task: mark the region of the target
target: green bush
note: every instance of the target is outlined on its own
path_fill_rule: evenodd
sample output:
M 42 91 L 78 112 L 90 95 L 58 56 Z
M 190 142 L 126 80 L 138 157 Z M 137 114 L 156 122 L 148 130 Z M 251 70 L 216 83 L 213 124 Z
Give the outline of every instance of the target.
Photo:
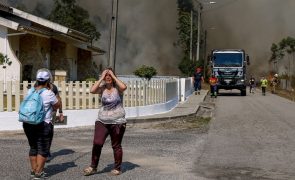
M 179 70 L 183 73 L 182 74 L 186 76 L 187 77 L 193 76 L 194 72 L 195 72 L 195 68 L 200 67 L 203 69 L 204 65 L 204 61 L 205 60 L 201 59 L 198 61 L 192 61 L 188 58 L 190 57 L 184 56 L 181 61 L 178 65 Z
M 0 55 L 0 64 L 2 65 L 4 62 L 5 58 L 3 54 L 1 52 Z
M 2 55 L 4 54 L 0 53 L 0 65 L 3 65 L 3 69 L 4 68 L 8 65 L 9 67 L 12 63 L 12 60 L 11 62 L 7 55 Z
M 142 78 L 144 78 L 148 80 L 150 80 L 153 76 L 157 75 L 157 72 L 155 68 L 150 66 L 142 65 L 144 66 L 142 66 L 136 70 L 134 71 L 134 75 L 138 76 Z
M 91 78 L 86 78 L 85 81 L 88 82 L 92 82 L 90 81 L 95 82 L 96 80 L 96 78 L 90 77 Z

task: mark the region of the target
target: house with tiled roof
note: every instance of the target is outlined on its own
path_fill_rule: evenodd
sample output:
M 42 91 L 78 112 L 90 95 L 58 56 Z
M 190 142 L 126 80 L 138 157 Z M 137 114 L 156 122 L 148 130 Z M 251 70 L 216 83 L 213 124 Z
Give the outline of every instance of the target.
M 90 76 L 91 76 L 91 69 L 93 69 L 93 56 L 106 53 L 101 49 L 92 45 L 90 36 L 81 32 L 75 30 L 28 13 L 15 8 L 0 4 L 0 53 L 7 56 L 12 63 L 10 66 L 0 65 L 0 81 L 28 81 L 35 80 L 36 71 L 40 68 L 49 68 L 56 76 L 59 72 L 66 78 L 64 79 L 73 81 L 78 80 L 84 80 Z

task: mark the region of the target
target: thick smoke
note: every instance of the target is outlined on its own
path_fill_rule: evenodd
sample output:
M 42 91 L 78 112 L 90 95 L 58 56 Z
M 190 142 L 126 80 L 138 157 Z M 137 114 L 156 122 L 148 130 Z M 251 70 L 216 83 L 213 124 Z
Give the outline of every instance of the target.
M 131 74 L 137 68 L 142 65 L 154 66 L 157 70 L 159 75 L 179 75 L 178 65 L 181 57 L 179 48 L 175 47 L 174 44 L 177 40 L 177 32 L 176 28 L 177 18 L 177 2 L 169 0 L 119 0 L 117 42 L 116 65 L 116 72 L 119 74 Z M 112 1 L 98 0 L 77 0 L 78 4 L 89 11 L 89 13 L 93 21 L 102 35 L 100 40 L 94 44 L 109 52 Z M 25 4 L 28 10 L 33 11 L 37 5 L 45 4 L 47 8 L 46 12 L 51 10 L 53 5 L 53 1 L 35 0 L 0 0 L 6 2 L 15 7 L 16 7 L 16 4 Z M 107 51 L 106 55 L 95 57 L 97 64 L 107 65 L 109 55 Z
M 271 55 L 270 48 L 272 43 L 277 43 L 283 38 L 290 36 L 295 37 L 295 24 L 293 23 L 295 0 L 215 0 L 217 4 L 209 5 L 207 0 L 202 0 L 204 8 L 202 13 L 203 21 L 203 29 L 207 30 L 207 49 L 224 48 L 239 48 L 244 49 L 249 55 L 251 60 L 250 73 L 260 75 L 269 71 L 270 67 L 268 61 Z M 119 0 L 118 27 L 116 65 L 116 70 L 118 74 L 131 74 L 139 66 L 143 64 L 156 67 L 159 73 L 163 75 L 171 75 L 180 74 L 177 67 L 181 57 L 179 49 L 172 45 L 177 41 L 176 21 L 177 23 L 177 6 L 176 1 L 166 0 Z M 102 35 L 96 45 L 108 51 L 109 47 L 110 35 L 111 9 L 112 1 L 98 0 L 78 0 L 79 5 L 88 10 L 93 21 Z M 25 4 L 28 10 L 32 11 L 41 3 L 47 8 L 43 11 L 49 13 L 52 8 L 53 1 L 35 0 L 0 0 L 0 2 L 8 3 L 13 6 L 21 4 Z M 102 56 L 95 57 L 98 64 L 107 65 L 108 53 Z M 286 69 L 287 65 L 281 63 L 280 68 Z
M 176 28 L 177 16 L 177 6 L 176 1 L 166 0 L 147 0 L 143 1 L 133 0 L 119 0 L 117 36 L 116 70 L 120 74 L 131 74 L 135 69 L 144 64 L 146 65 L 155 67 L 160 75 L 175 75 L 179 74 L 178 65 L 180 58 L 180 51 L 173 45 L 177 40 L 177 32 Z M 100 43 L 104 48 L 108 50 L 110 29 L 111 10 L 112 6 L 111 1 L 106 2 L 102 0 L 97 1 L 95 6 L 92 4 L 94 0 L 87 0 L 80 4 L 84 7 L 87 8 L 92 16 L 97 16 L 103 22 L 100 30 L 103 35 Z M 108 55 L 107 53 L 104 60 L 107 61 Z
M 295 37 L 295 25 L 293 22 L 293 17 L 295 17 L 295 13 L 294 9 L 295 5 L 295 0 L 220 0 L 216 0 L 217 3 L 209 6 L 205 6 L 203 14 L 204 25 L 208 33 L 208 49 L 223 48 L 242 48 L 248 53 L 251 59 L 250 74 L 259 75 L 264 74 L 270 70 L 269 61 L 271 54 L 270 48 L 273 43 L 277 43 L 282 39 L 288 36 Z M 281 64 L 280 66 L 285 66 Z

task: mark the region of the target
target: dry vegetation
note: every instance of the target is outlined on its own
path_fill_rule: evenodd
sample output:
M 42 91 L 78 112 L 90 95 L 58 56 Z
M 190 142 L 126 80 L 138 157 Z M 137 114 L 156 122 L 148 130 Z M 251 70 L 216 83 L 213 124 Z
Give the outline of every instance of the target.
M 294 90 L 292 91 L 280 89 L 278 89 L 277 91 L 276 89 L 276 93 L 277 95 L 290 100 L 293 101 L 295 101 L 295 91 Z

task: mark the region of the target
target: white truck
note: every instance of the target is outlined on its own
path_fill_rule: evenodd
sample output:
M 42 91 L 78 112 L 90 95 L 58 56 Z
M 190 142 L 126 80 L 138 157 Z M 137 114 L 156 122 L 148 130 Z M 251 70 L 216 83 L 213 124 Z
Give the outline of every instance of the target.
M 218 79 L 217 89 L 217 93 L 219 89 L 227 89 L 225 90 L 237 89 L 241 91 L 241 96 L 246 96 L 246 70 L 248 65 L 250 65 L 249 58 L 250 57 L 244 53 L 246 52 L 242 49 L 214 49 L 208 57 L 208 59 L 211 64 L 211 73 L 215 75 Z

